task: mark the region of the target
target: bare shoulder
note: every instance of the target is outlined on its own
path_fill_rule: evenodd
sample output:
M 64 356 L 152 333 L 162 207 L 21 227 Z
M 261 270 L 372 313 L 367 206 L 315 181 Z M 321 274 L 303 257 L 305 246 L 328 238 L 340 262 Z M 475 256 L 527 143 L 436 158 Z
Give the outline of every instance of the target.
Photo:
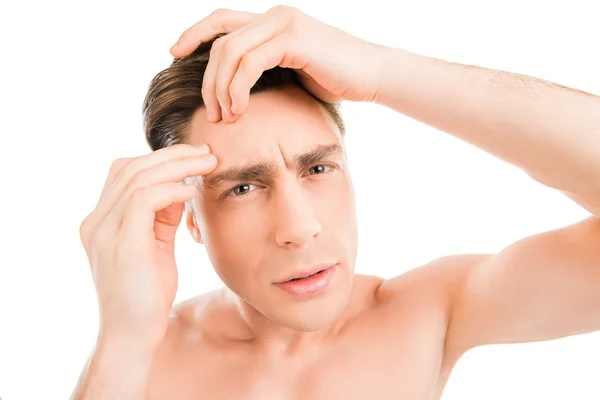
M 212 337 L 217 335 L 216 329 L 226 316 L 226 308 L 223 301 L 223 289 L 219 288 L 184 300 L 174 305 L 171 310 L 169 328 L 167 332 L 167 341 L 175 342 L 181 345 L 195 339 L 201 339 L 205 342 Z
M 363 279 L 368 284 L 358 285 L 368 292 L 372 306 L 365 309 L 361 314 L 362 318 L 353 319 L 353 328 L 345 331 L 356 333 L 353 338 L 364 338 L 365 334 L 372 335 L 376 330 L 378 340 L 371 343 L 370 351 L 376 354 L 379 350 L 393 356 L 397 363 L 397 368 L 415 368 L 415 359 L 428 373 L 430 378 L 436 381 L 440 389 L 444 387 L 451 371 L 462 354 L 449 354 L 447 344 L 447 334 L 454 302 L 454 298 L 469 271 L 487 256 L 483 254 L 461 254 L 441 257 L 425 263 L 390 279 L 377 278 Z
M 440 257 L 392 278 L 383 280 L 377 289 L 375 296 L 379 307 L 383 309 L 390 318 L 400 319 L 417 327 L 419 322 L 423 324 L 423 328 L 433 332 L 445 338 L 451 315 L 454 299 L 470 270 L 488 256 L 487 254 L 458 254 Z
M 219 299 L 221 292 L 220 288 L 191 297 L 173 305 L 170 316 L 173 323 L 188 325 L 196 323 L 200 317 L 201 317 L 212 308 Z
M 462 282 L 467 273 L 476 265 L 490 255 L 488 254 L 456 254 L 437 258 L 424 264 L 392 278 L 382 281 L 377 294 L 379 300 L 384 303 L 389 301 L 394 302 L 408 296 L 415 296 L 431 298 L 450 295 L 455 291 Z

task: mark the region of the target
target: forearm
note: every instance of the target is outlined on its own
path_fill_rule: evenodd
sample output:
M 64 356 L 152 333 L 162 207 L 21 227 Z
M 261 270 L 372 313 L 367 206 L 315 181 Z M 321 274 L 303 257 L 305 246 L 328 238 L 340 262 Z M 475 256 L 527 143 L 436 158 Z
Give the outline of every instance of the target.
M 546 185 L 562 191 L 595 215 L 600 217 L 600 97 L 532 77 L 479 67 L 451 63 L 392 48 L 386 48 L 380 88 L 376 102 L 468 142 L 522 169 L 533 178 Z
M 70 400 L 111 400 L 115 399 L 134 400 L 147 400 L 146 392 L 154 350 L 148 346 L 143 346 L 138 343 L 112 342 L 103 341 L 98 344 L 83 370 L 75 390 Z

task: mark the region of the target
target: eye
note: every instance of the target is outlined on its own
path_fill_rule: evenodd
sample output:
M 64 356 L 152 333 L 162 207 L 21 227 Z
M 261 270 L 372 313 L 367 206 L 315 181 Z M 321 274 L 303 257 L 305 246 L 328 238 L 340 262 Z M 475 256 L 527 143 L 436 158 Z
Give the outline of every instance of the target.
M 238 197 L 241 196 L 242 196 L 251 191 L 250 188 L 251 186 L 255 186 L 256 185 L 248 184 L 242 184 L 244 185 L 240 185 L 233 188 L 233 189 L 229 192 Z
M 320 164 L 314 166 L 309 169 L 309 174 L 312 175 L 316 175 L 325 173 L 327 167 L 331 168 L 335 168 L 334 166 L 326 164 Z

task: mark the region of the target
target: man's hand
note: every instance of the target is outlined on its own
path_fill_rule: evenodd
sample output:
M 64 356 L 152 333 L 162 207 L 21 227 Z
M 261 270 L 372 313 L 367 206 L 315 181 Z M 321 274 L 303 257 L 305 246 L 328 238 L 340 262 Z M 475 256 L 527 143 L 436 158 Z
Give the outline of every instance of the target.
M 263 14 L 259 14 L 222 9 L 216 11 L 186 30 L 171 49 L 172 56 L 180 58 L 189 55 L 203 42 L 209 41 L 222 33 L 227 34 L 215 40 L 211 48 L 210 59 L 203 82 L 202 93 L 209 121 L 217 122 L 222 118 L 227 121 L 234 121 L 248 106 L 250 90 L 264 71 L 277 66 L 296 69 L 304 87 L 321 100 L 332 103 L 342 99 L 354 101 L 371 101 L 377 96 L 381 66 L 385 47 L 363 40 L 313 18 L 293 7 L 277 6 Z
M 177 228 L 181 221 L 185 202 L 194 198 L 198 190 L 192 185 L 179 183 L 189 177 L 208 174 L 216 167 L 216 161 L 208 146 L 198 147 L 180 143 L 139 157 L 116 160 L 113 164 L 95 209 L 85 218 L 80 227 L 81 239 L 88 257 L 97 293 L 100 315 L 100 325 L 96 347 L 81 375 L 71 399 L 77 400 L 116 399 L 147 399 L 146 391 L 153 355 L 167 331 L 169 315 L 177 290 L 177 270 L 174 255 L 174 244 Z
M 81 238 L 89 260 L 97 293 L 100 312 L 100 339 L 121 342 L 145 342 L 149 347 L 159 342 L 167 329 L 169 314 L 177 290 L 177 271 L 174 256 L 174 243 L 176 230 L 182 218 L 185 202 L 193 198 L 197 193 L 195 186 L 178 183 L 187 177 L 208 174 L 216 167 L 216 159 L 209 151 L 208 146 L 198 147 L 180 144 L 162 149 L 146 155 L 129 159 L 121 159 L 114 162 L 96 207 L 81 224 Z

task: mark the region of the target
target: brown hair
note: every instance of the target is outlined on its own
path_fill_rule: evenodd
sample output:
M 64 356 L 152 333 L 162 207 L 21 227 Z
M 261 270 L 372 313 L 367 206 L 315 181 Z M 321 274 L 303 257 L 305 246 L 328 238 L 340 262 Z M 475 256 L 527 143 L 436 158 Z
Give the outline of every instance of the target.
M 210 51 L 213 41 L 224 34 L 220 34 L 211 41 L 203 43 L 191 54 L 182 58 L 175 58 L 170 66 L 160 72 L 152 79 L 143 103 L 143 127 L 147 143 L 153 151 L 179 143 L 187 143 L 189 132 L 189 125 L 193 115 L 197 109 L 204 106 L 201 90 L 204 74 L 208 64 Z M 304 89 L 297 75 L 293 69 L 276 67 L 264 72 L 250 91 L 250 94 L 274 89 L 287 85 L 296 85 Z M 340 130 L 343 137 L 345 130 L 345 126 L 339 111 L 339 103 L 327 103 L 317 98 L 309 92 L 304 90 L 324 107 Z

